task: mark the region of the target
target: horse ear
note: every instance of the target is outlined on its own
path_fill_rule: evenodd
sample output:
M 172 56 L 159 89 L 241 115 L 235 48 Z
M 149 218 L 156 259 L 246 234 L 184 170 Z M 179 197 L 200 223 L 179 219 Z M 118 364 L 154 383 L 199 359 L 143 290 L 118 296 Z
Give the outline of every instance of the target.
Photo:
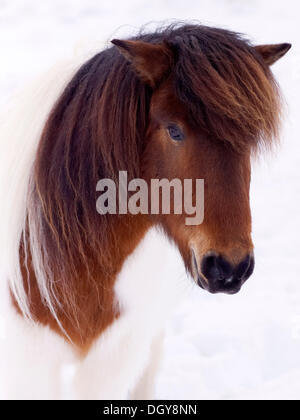
M 111 41 L 118 49 L 121 53 L 133 66 L 139 77 L 147 84 L 154 88 L 158 86 L 163 77 L 167 75 L 170 70 L 172 61 L 172 55 L 171 51 L 165 43 L 159 44 L 153 44 L 141 41 L 127 41 L 115 39 Z
M 255 46 L 256 51 L 260 54 L 266 63 L 267 65 L 271 65 L 275 63 L 275 62 L 286 54 L 291 47 L 291 44 L 287 43 L 283 43 L 281 44 L 275 44 L 263 45 Z

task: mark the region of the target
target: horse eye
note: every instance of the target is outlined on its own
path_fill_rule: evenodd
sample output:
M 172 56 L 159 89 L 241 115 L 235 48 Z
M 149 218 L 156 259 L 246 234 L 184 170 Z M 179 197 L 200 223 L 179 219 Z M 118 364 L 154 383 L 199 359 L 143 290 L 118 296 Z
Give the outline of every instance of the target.
M 182 131 L 177 125 L 173 124 L 172 124 L 167 127 L 167 129 L 168 133 L 171 138 L 176 141 L 180 141 L 184 140 L 184 135 Z

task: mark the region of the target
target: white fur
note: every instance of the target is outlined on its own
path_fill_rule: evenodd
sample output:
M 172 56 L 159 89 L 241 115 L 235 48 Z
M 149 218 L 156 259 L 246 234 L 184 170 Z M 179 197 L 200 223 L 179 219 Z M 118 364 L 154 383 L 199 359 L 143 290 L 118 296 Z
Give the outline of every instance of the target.
M 1 310 L 5 323 L 5 335 L 2 337 L 0 351 L 0 399 L 60 399 L 64 394 L 64 390 L 62 386 L 61 373 L 63 365 L 67 363 L 74 363 L 74 356 L 72 350 L 68 344 L 57 335 L 48 329 L 23 318 L 15 313 L 8 299 L 8 293 L 1 286 Z M 4 304 L 4 296 L 6 300 Z
M 165 321 L 189 285 L 179 253 L 160 232 L 151 230 L 134 253 L 127 259 L 116 283 L 116 297 L 121 308 L 121 316 L 99 338 L 84 360 L 78 359 L 72 346 L 47 328 L 36 324 L 31 321 L 18 263 L 18 246 L 24 224 L 28 183 L 40 134 L 48 113 L 63 87 L 70 78 L 77 64 L 62 63 L 43 80 L 31 87 L 18 101 L 21 105 L 16 108 L 14 104 L 4 115 L 0 122 L 1 131 L 0 194 L 0 296 L 1 300 L 0 321 L 4 320 L 6 332 L 0 331 L 1 348 L 0 361 L 0 394 L 2 398 L 40 399 L 73 398 L 127 398 L 131 394 L 139 398 L 148 397 L 153 384 L 154 370 L 158 368 L 161 349 L 161 331 Z M 75 366 L 74 387 L 66 393 L 66 386 L 62 387 L 62 369 L 66 364 Z M 9 300 L 8 284 L 14 293 L 26 318 L 16 314 Z M 51 295 L 40 277 L 40 288 L 46 301 L 51 304 Z

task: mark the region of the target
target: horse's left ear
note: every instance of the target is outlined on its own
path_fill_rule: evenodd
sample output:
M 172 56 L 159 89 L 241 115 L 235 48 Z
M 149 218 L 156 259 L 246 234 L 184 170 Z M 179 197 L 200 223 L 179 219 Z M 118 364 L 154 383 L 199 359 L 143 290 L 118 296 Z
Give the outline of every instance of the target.
M 263 45 L 255 46 L 256 51 L 262 56 L 267 65 L 271 65 L 273 64 L 282 57 L 286 54 L 291 47 L 291 44 L 287 43 L 284 43 L 280 44 L 275 44 Z
M 170 70 L 172 61 L 172 55 L 171 51 L 166 44 L 153 44 L 141 41 L 126 41 L 115 39 L 111 41 L 119 50 L 126 59 L 131 62 L 139 77 L 147 84 L 154 88 L 158 86 L 163 77 L 167 75 Z

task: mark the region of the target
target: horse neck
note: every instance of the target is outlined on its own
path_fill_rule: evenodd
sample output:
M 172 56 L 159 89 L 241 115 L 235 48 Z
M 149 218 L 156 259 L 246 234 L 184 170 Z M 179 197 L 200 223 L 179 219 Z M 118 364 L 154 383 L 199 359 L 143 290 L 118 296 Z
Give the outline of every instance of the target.
M 135 216 L 128 214 L 129 215 L 116 216 L 111 218 L 110 237 L 107 243 L 108 248 L 104 250 L 99 250 L 109 256 L 108 262 L 103 261 L 103 269 L 106 273 L 111 271 L 111 262 L 115 266 L 113 274 L 117 274 L 121 269 L 128 256 L 133 252 L 148 231 L 152 224 L 150 218 L 145 215 L 135 215 Z

